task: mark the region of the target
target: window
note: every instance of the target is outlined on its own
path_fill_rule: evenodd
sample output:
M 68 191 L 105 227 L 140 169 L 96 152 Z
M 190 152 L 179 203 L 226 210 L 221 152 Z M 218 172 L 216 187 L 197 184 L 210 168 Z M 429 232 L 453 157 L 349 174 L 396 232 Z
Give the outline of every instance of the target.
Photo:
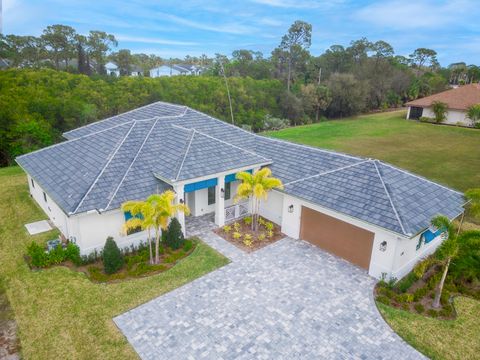
M 412 107 L 410 108 L 409 119 L 414 119 L 418 120 L 423 114 L 423 108 L 419 107 Z
M 210 186 L 212 187 L 208 187 L 208 205 L 216 204 L 215 203 L 215 186 Z
M 31 180 L 32 188 L 35 188 L 35 184 L 33 178 Z
M 141 226 L 139 226 L 135 228 L 129 228 L 127 231 L 127 235 L 129 235 L 142 231 Z M 134 218 L 134 216 L 128 211 L 126 212 L 124 212 L 125 221 L 127 221 L 132 218 Z M 142 219 L 143 219 L 143 216 L 141 214 L 137 214 L 136 216 L 135 214 L 135 218 Z
M 231 196 L 231 184 L 230 182 L 225 184 L 225 200 L 229 200 Z
M 417 252 L 421 247 L 423 243 L 424 239 L 423 233 L 421 236 L 420 234 L 419 240 L 417 244 L 416 248 Z
M 47 197 L 45 192 L 43 192 L 44 201 L 47 202 Z

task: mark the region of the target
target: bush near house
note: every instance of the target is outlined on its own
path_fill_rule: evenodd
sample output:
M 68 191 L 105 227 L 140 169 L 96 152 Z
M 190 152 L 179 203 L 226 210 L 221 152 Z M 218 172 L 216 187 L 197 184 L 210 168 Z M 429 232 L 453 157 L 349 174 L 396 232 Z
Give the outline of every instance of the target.
M 67 244 L 66 247 L 58 246 L 50 252 L 46 252 L 45 247 L 41 246 L 35 242 L 32 242 L 27 249 L 27 261 L 31 267 L 36 268 L 45 268 L 53 265 L 62 263 L 66 261 L 70 261 L 77 266 L 82 264 L 82 259 L 80 255 L 80 250 L 77 245 L 70 243 Z
M 167 246 L 174 250 L 179 249 L 183 245 L 185 241 L 181 226 L 177 218 L 172 218 L 165 233 L 164 242 Z
M 448 105 L 444 103 L 439 101 L 436 101 L 432 103 L 432 109 L 435 115 L 435 121 L 438 123 L 445 121 L 448 110 Z
M 124 258 L 121 252 L 116 243 L 112 237 L 108 237 L 106 241 L 105 245 L 103 249 L 103 258 L 104 270 L 106 274 L 112 274 L 116 272 L 121 269 L 124 264 Z

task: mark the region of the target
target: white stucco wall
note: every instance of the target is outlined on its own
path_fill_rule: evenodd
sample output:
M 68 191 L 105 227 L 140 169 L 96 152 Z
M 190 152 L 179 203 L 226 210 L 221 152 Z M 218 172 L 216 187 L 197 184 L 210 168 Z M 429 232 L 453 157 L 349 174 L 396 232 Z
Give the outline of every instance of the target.
M 206 214 L 215 212 L 215 203 L 208 206 L 208 189 L 204 188 L 187 194 L 187 204 L 190 208 L 191 214 L 193 216 L 200 216 Z M 235 204 L 233 199 L 236 193 L 240 181 L 232 181 L 230 187 L 231 185 L 231 195 L 229 200 L 225 200 L 225 207 Z
M 71 232 L 69 224 L 70 220 L 60 207 L 56 204 L 48 194 L 46 194 L 47 201 L 45 201 L 44 196 L 44 191 L 38 183 L 33 180 L 34 185 L 32 185 L 32 178 L 28 175 L 27 175 L 29 190 L 32 197 L 42 209 L 48 217 L 55 225 L 66 238 L 68 238 L 71 236 Z
M 261 201 L 259 211 L 260 215 L 273 222 L 279 225 L 283 224 L 282 223 L 283 207 L 283 193 L 273 190 L 268 194 L 267 201 Z
M 447 124 L 456 125 L 469 126 L 471 125 L 471 121 L 466 117 L 466 112 L 464 111 L 449 109 L 446 115 L 446 120 L 442 123 Z M 424 108 L 423 110 L 423 114 L 422 116 L 426 117 L 433 118 L 436 116 L 435 115 L 432 109 L 433 108 Z
M 150 72 L 150 77 L 154 78 L 157 77 L 168 76 L 172 76 L 181 75 L 181 73 L 177 70 L 166 65 L 164 65 L 159 67 L 151 69 Z
M 348 216 L 286 194 L 284 194 L 283 201 L 282 232 L 295 239 L 299 239 L 301 220 L 301 207 L 305 206 L 312 209 L 346 222 L 374 233 L 374 238 L 369 269 L 368 274 L 376 278 L 380 279 L 384 273 L 388 277 L 395 277 L 399 278 L 407 273 L 402 273 L 406 267 L 400 271 L 396 268 L 401 265 L 396 259 L 397 255 L 399 257 L 401 252 L 397 248 L 399 243 L 410 248 L 412 245 L 415 250 L 416 240 L 406 238 L 382 228 Z M 402 255 L 402 261 L 409 261 L 413 265 L 420 256 L 418 253 L 408 251 Z M 380 245 L 383 241 L 387 242 L 386 251 L 380 251 Z M 289 205 L 293 205 L 293 213 L 288 212 Z

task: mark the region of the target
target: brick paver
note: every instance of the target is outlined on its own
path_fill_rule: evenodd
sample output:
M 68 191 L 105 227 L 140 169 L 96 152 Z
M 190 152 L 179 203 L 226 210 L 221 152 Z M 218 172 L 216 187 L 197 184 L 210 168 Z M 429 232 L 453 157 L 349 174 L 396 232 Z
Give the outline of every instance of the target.
M 116 317 L 114 321 L 125 335 L 142 359 L 391 359 L 420 359 L 424 357 L 398 337 L 383 320 L 375 307 L 372 292 L 375 281 L 362 270 L 315 247 L 302 241 L 286 238 L 250 254 L 236 257 L 232 263 L 186 285 Z M 215 242 L 217 250 L 223 240 L 211 232 L 201 235 Z

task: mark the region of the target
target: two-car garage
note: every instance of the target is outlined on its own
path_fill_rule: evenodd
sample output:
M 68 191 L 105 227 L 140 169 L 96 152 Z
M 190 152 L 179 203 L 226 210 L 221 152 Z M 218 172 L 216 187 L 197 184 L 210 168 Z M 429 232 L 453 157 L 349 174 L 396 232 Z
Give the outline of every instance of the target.
M 351 224 L 319 212 L 304 206 L 301 206 L 300 238 L 317 246 L 333 254 L 343 258 L 365 269 L 369 269 L 374 239 L 374 233 Z

